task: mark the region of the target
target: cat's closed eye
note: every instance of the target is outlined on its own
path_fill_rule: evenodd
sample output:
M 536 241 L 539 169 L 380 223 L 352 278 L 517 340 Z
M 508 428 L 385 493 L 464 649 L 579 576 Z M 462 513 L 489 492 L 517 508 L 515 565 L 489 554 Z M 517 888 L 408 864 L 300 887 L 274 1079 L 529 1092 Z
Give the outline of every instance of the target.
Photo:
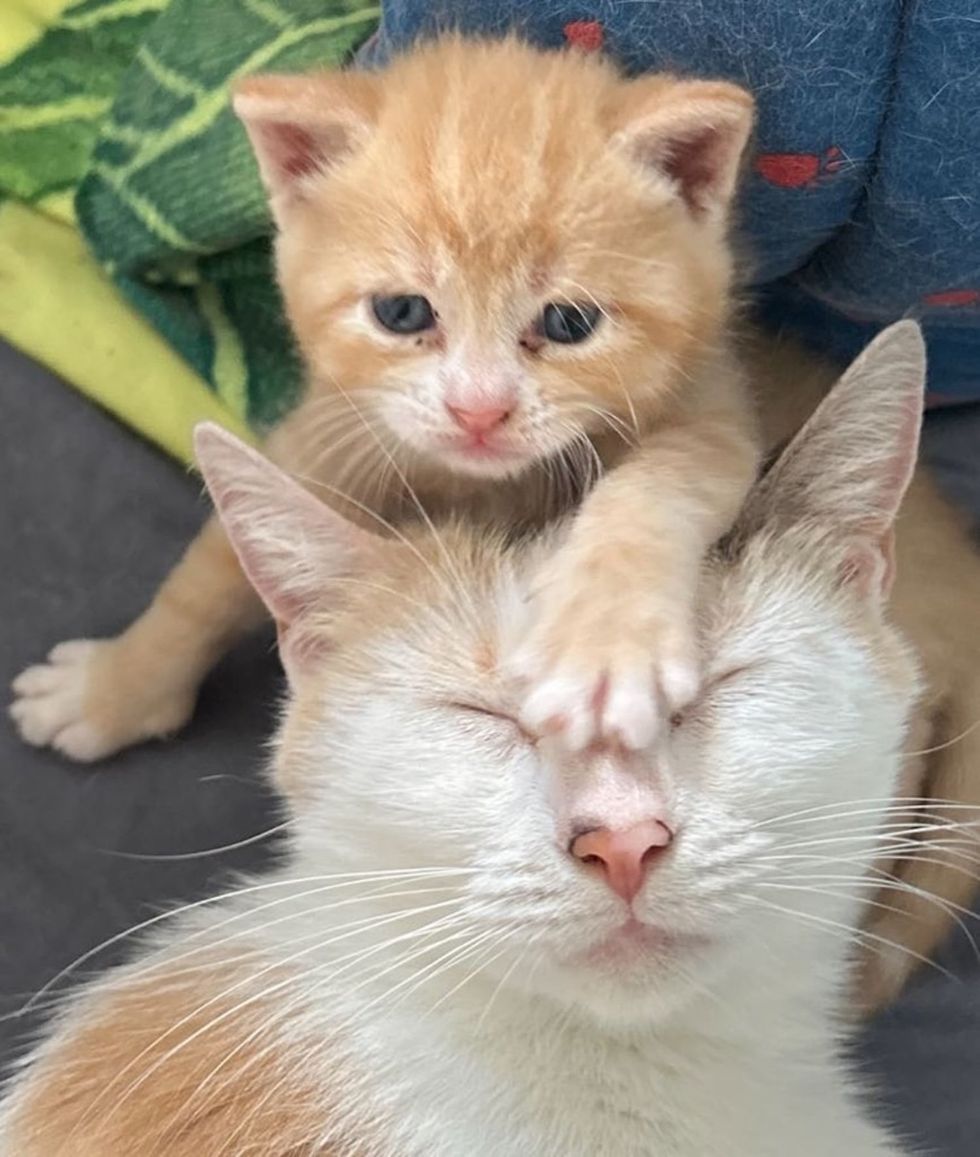
M 484 705 L 461 701 L 453 701 L 447 705 L 454 710 L 471 716 L 489 721 L 510 732 L 510 736 L 513 740 L 529 745 L 534 745 L 537 741 L 536 737 L 524 729 L 516 717 L 505 712 Z
M 733 683 L 741 676 L 753 669 L 754 664 L 744 664 L 711 677 L 703 684 L 696 699 L 681 710 L 674 713 L 670 718 L 671 727 L 675 730 L 698 716 L 709 703 L 713 695 L 720 689 Z

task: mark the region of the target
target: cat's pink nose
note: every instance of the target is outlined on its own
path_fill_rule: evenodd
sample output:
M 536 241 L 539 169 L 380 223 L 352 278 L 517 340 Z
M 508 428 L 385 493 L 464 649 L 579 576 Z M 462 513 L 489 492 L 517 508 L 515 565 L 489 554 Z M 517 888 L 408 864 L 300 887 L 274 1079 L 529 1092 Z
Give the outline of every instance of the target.
M 632 901 L 642 888 L 649 869 L 658 856 L 671 842 L 674 833 L 658 819 L 648 819 L 625 829 L 596 828 L 582 833 L 572 840 L 569 846 L 570 853 L 584 864 L 593 866 L 601 872 L 608 886 L 628 903 Z
M 455 423 L 467 433 L 475 435 L 486 435 L 505 423 L 512 413 L 512 407 L 494 406 L 471 408 L 460 407 L 447 403 L 446 408 Z

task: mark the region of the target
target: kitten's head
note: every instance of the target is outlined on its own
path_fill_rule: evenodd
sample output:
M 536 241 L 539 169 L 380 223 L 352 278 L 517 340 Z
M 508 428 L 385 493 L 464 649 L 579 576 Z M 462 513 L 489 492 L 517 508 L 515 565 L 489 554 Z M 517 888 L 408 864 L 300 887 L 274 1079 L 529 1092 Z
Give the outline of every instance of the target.
M 695 991 L 746 970 L 763 989 L 802 956 L 799 977 L 818 976 L 820 960 L 833 961 L 840 976 L 840 929 L 852 924 L 895 777 L 904 723 L 916 682 L 912 663 L 882 613 L 891 571 L 891 529 L 915 456 L 924 369 L 921 339 L 913 323 L 900 323 L 859 359 L 751 495 L 736 532 L 705 566 L 700 601 L 705 688 L 701 697 L 649 750 L 631 756 L 603 749 L 572 758 L 517 725 L 518 693 L 507 677 L 507 657 L 524 629 L 527 589 L 555 537 L 515 547 L 453 527 L 384 541 L 344 521 L 253 452 L 210 426 L 197 435 L 200 461 L 232 541 L 277 620 L 292 693 L 280 736 L 277 775 L 295 810 L 296 854 L 304 872 L 390 873 L 395 887 L 373 886 L 374 904 L 394 909 L 404 931 L 473 945 L 466 967 L 484 964 L 495 984 L 529 986 L 609 1020 L 658 1016 Z
M 726 321 L 731 273 L 725 229 L 739 161 L 752 124 L 752 98 L 731 84 L 650 76 L 626 81 L 608 62 L 576 53 L 539 52 L 515 40 L 476 43 L 452 37 L 415 49 L 378 74 L 358 71 L 250 78 L 239 87 L 234 103 L 253 144 L 277 224 L 279 274 L 290 318 L 323 405 L 354 434 L 362 421 L 392 452 L 447 470 L 491 477 L 517 473 L 532 462 L 566 451 L 587 433 L 631 436 L 635 421 L 656 413 Z

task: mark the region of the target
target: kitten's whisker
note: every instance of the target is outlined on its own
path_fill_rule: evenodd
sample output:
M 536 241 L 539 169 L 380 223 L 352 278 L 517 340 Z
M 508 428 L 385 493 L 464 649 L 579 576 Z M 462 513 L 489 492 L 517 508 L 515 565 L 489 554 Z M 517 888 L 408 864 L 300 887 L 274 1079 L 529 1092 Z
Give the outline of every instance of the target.
M 364 420 L 365 429 L 370 433 L 379 448 L 388 460 L 410 498 L 420 518 L 430 533 L 441 553 L 444 565 L 457 587 L 457 591 L 461 593 L 466 592 L 466 585 L 461 574 L 456 567 L 455 561 L 416 491 L 410 482 L 406 473 L 402 470 L 389 450 L 370 425 Z M 348 399 L 352 407 L 359 412 L 358 408 L 340 382 L 335 379 L 333 383 L 336 389 Z M 467 610 L 469 603 L 460 603 L 460 610 Z

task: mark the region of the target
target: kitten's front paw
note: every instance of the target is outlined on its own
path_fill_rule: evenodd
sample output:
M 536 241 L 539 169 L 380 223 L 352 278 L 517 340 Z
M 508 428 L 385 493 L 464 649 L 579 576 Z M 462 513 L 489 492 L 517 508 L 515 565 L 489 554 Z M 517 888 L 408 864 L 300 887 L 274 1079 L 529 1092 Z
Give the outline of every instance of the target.
M 182 687 L 163 687 L 153 681 L 153 672 L 127 652 L 122 640 L 76 640 L 54 647 L 45 663 L 28 668 L 12 683 L 15 698 L 8 711 L 24 741 L 35 746 L 49 746 L 78 762 L 94 762 L 141 740 L 172 733 L 185 723 L 193 711 L 194 693 Z
M 520 720 L 531 733 L 558 735 L 572 751 L 580 751 L 594 744 L 610 744 L 634 751 L 650 746 L 669 715 L 687 705 L 697 695 L 699 676 L 693 633 L 687 622 L 687 608 L 645 607 L 625 592 L 617 605 L 584 591 L 581 597 L 554 602 L 514 660 L 514 673 L 529 685 Z

